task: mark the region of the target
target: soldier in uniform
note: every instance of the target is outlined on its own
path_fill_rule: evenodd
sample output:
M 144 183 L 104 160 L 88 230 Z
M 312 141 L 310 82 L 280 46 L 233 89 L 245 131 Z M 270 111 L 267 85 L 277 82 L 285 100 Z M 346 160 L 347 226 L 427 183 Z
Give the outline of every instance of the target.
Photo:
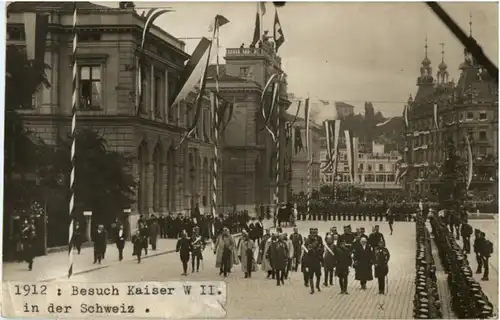
M 194 273 L 195 271 L 195 262 L 196 264 L 196 272 L 198 272 L 199 272 L 200 264 L 203 260 L 203 251 L 205 248 L 205 240 L 203 236 L 201 235 L 200 228 L 196 226 L 196 227 L 193 228 L 193 233 L 191 238 L 191 255 L 192 255 L 191 259 L 192 273 Z
M 372 248 L 377 248 L 380 241 L 383 241 L 385 244 L 385 240 L 383 234 L 379 232 L 379 225 L 375 225 L 372 232 L 369 237 L 368 240 L 368 242 Z
M 293 248 L 292 269 L 293 271 L 297 271 L 298 267 L 299 261 L 302 255 L 302 247 L 304 243 L 304 240 L 302 236 L 298 232 L 298 228 L 295 227 L 292 234 L 290 235 L 290 239 L 292 243 Z
M 338 235 L 334 236 L 330 234 L 325 237 L 325 244 L 324 248 L 325 248 L 323 260 L 323 266 L 325 274 L 324 277 L 324 286 L 328 288 L 328 283 L 333 286 L 333 274 L 335 266 L 335 246 L 338 239 Z
M 336 247 L 335 255 L 336 259 L 336 268 L 335 272 L 337 277 L 339 278 L 339 282 L 341 294 L 347 294 L 349 268 L 352 263 L 351 252 L 347 247 L 344 239 L 339 239 L 339 246 Z
M 314 294 L 314 285 L 316 284 L 317 291 L 320 292 L 321 271 L 322 255 L 322 251 L 320 248 L 317 238 L 312 241 L 308 242 L 307 247 L 307 252 L 305 253 L 305 257 L 303 263 L 305 270 L 307 274 L 307 281 L 309 285 L 312 294 Z M 314 275 L 316 278 L 316 283 L 314 281 Z
M 182 264 L 183 271 L 182 275 L 187 276 L 188 263 L 190 255 L 190 252 L 192 252 L 192 245 L 191 240 L 187 237 L 187 233 L 184 229 L 181 233 L 181 235 L 180 239 L 178 239 L 176 246 L 176 253 L 177 251 L 180 255 L 180 259 Z
M 344 226 L 344 232 L 339 238 L 340 241 L 345 241 L 345 244 L 347 248 L 350 248 L 352 245 L 354 241 L 355 236 L 350 229 L 350 226 Z
M 385 294 L 385 280 L 388 273 L 388 263 L 390 259 L 390 254 L 388 250 L 385 246 L 385 241 L 384 243 L 383 237 L 378 243 L 378 245 L 375 250 L 374 256 L 375 256 L 374 262 L 375 268 L 375 276 L 378 280 L 379 294 Z
M 394 215 L 391 210 L 392 209 L 388 208 L 386 214 L 386 221 L 388 222 L 390 230 L 390 235 L 394 234 L 393 233 Z
M 271 244 L 270 249 L 270 256 L 271 263 L 277 282 L 277 286 L 284 285 L 284 281 L 288 259 L 288 246 L 285 241 L 284 234 L 280 234 L 278 240 Z
M 475 236 L 474 245 L 474 252 L 476 256 L 477 265 L 476 274 L 478 274 L 482 273 L 482 267 L 483 265 L 481 255 L 481 249 L 482 241 L 484 240 L 481 236 L 481 232 L 479 229 L 475 229 L 474 232 Z
M 463 221 L 461 227 L 461 233 L 463 244 L 463 252 L 467 254 L 470 254 L 471 247 L 470 238 L 473 232 L 473 228 L 472 227 L 467 221 Z

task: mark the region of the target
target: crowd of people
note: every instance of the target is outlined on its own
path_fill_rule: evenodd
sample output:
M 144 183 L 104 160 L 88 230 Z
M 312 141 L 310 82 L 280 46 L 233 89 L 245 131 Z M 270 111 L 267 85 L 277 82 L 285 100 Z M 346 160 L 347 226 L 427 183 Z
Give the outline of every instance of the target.
M 272 233 L 270 229 L 264 229 L 261 221 L 254 218 L 244 226 L 241 238 L 236 241 L 226 226 L 216 231 L 217 236 L 213 240 L 213 252 L 216 257 L 215 267 L 219 269 L 219 275 L 226 277 L 231 272 L 235 265 L 240 265 L 245 278 L 251 278 L 253 273 L 259 269 L 267 275 L 267 279 L 275 280 L 277 286 L 285 285 L 285 280 L 290 277 L 291 272 L 301 271 L 303 275 L 304 285 L 310 289 L 311 294 L 321 291 L 321 278 L 324 273 L 323 287 L 333 286 L 334 276 L 338 278 L 341 294 L 347 294 L 348 278 L 350 267 L 355 269 L 355 279 L 359 281 L 362 290 L 366 289 L 367 282 L 377 278 L 380 295 L 386 293 L 386 280 L 390 255 L 389 251 L 385 246 L 385 239 L 378 226 L 374 227 L 371 234 L 367 235 L 363 227 L 353 232 L 350 226 L 345 226 L 341 235 L 334 226 L 325 236 L 324 240 L 318 233 L 318 229 L 311 229 L 308 236 L 302 236 L 296 227 L 290 235 L 284 232 L 281 226 L 276 227 L 276 231 Z M 177 242 L 177 248 L 183 268 L 183 275 L 187 275 L 188 262 L 191 258 L 193 273 L 195 260 L 199 256 L 203 259 L 201 253 L 195 249 L 196 236 L 189 238 L 185 231 Z

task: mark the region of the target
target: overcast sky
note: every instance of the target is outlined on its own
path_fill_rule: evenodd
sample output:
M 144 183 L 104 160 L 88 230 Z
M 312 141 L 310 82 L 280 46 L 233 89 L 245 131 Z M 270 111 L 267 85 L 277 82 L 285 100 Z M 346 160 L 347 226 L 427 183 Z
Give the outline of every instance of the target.
M 308 96 L 318 99 L 343 101 L 356 106 L 356 112 L 363 112 L 364 101 L 373 101 L 375 108 L 388 116 L 401 115 L 404 103 L 411 93 L 414 97 L 417 88 L 416 82 L 421 62 L 424 57 L 424 43 L 427 35 L 429 57 L 432 62 L 434 76 L 441 61 L 441 43 L 445 43 L 445 62 L 452 77 L 456 80 L 459 76 L 458 66 L 463 60 L 463 47 L 454 36 L 423 3 L 318 3 L 288 2 L 284 7 L 277 9 L 286 41 L 282 46 L 279 53 L 283 60 L 285 71 L 288 75 L 288 90 L 299 96 Z M 216 14 L 224 15 L 231 22 L 220 29 L 220 44 L 225 48 L 237 48 L 243 43 L 248 46 L 252 39 L 255 19 L 256 3 L 168 3 L 164 4 L 174 8 L 175 12 L 166 14 L 156 20 L 157 25 L 178 38 L 208 36 L 208 26 Z M 463 29 L 469 32 L 469 15 L 472 14 L 472 34 L 482 46 L 488 57 L 498 64 L 498 7 L 496 3 L 448 2 L 441 5 Z M 267 12 L 264 18 L 264 28 L 269 30 L 271 35 L 275 8 L 269 1 L 266 5 Z M 160 2 L 136 2 L 137 7 L 159 6 Z M 188 53 L 192 51 L 199 40 L 186 40 Z M 321 110 L 322 118 L 332 115 L 330 110 Z

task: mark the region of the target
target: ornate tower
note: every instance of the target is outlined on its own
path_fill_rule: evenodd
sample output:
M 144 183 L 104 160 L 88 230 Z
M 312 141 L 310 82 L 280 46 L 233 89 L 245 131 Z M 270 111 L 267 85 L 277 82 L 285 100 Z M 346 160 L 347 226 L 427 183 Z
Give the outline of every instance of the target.
M 440 85 L 444 85 L 448 83 L 449 81 L 449 74 L 447 70 L 447 65 L 444 61 L 444 43 L 441 43 L 442 49 L 442 60 L 438 67 L 439 69 L 437 73 L 437 84 Z
M 425 56 L 421 64 L 420 72 L 420 76 L 417 79 L 417 85 L 420 86 L 428 84 L 433 84 L 434 80 L 432 74 L 431 60 L 428 57 L 428 52 L 427 39 L 426 37 L 425 44 Z

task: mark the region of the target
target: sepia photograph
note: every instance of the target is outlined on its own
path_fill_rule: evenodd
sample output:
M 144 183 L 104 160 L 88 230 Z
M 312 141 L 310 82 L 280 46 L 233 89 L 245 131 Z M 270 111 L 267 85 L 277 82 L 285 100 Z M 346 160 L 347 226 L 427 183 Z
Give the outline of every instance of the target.
M 2 317 L 79 318 L 111 316 L 133 318 L 326 319 L 491 319 L 498 317 L 498 41 L 498 2 L 129 2 L 30 2 L 16 1 L 5 4 L 5 97 L 4 104 Z

